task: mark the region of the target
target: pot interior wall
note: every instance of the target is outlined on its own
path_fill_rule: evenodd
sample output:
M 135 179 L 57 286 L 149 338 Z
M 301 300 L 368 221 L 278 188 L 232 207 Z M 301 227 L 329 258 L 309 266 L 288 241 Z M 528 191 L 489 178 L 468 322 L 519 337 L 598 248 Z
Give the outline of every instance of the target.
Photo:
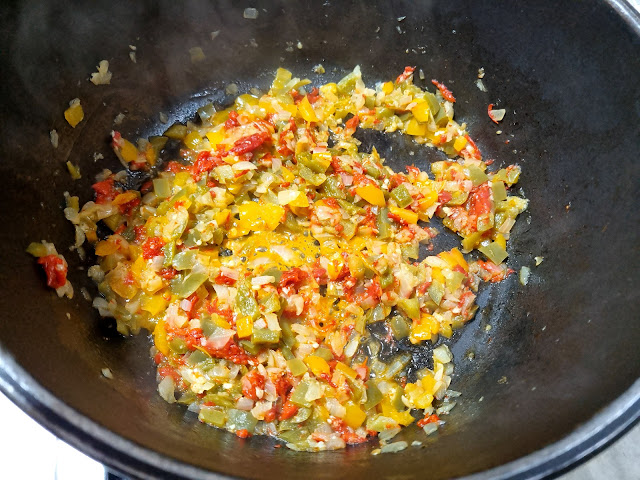
M 640 49 L 637 37 L 605 2 L 528 2 L 305 2 L 101 2 L 33 2 L 3 6 L 0 25 L 2 77 L 0 81 L 2 148 L 0 176 L 5 182 L 1 215 L 0 281 L 6 293 L 0 297 L 0 348 L 50 393 L 94 422 L 137 445 L 197 467 L 235 476 L 274 478 L 303 471 L 311 478 L 403 478 L 428 472 L 431 479 L 460 476 L 502 465 L 561 439 L 628 389 L 637 378 L 640 364 L 637 279 L 638 251 L 638 145 Z M 481 288 L 479 316 L 451 340 L 457 368 L 453 388 L 464 393 L 440 434 L 428 439 L 412 426 L 400 438 L 421 440 L 429 448 L 411 448 L 398 454 L 372 457 L 370 444 L 316 455 L 293 452 L 260 438 L 245 441 L 198 423 L 195 415 L 159 399 L 145 335 L 123 340 L 78 293 L 81 286 L 95 292 L 77 255 L 65 250 L 73 241 L 73 230 L 61 213 L 64 190 L 89 201 L 91 180 L 102 168 L 119 168 L 107 144 L 115 116 L 122 111 L 126 117 L 118 128 L 128 138 L 163 131 L 158 112 L 168 113 L 171 122 L 192 117 L 196 108 L 211 101 L 223 104 L 231 99 L 223 89 L 234 81 L 243 93 L 252 87 L 267 88 L 278 65 L 320 84 L 340 77 L 359 64 L 367 84 L 396 77 L 407 64 L 423 69 L 428 87 L 432 77 L 444 82 L 455 92 L 457 121 L 464 121 L 486 157 L 495 159 L 495 168 L 516 162 L 524 168 L 520 186 L 531 205 L 515 227 L 509 262 L 511 267 L 532 266 L 531 281 L 523 287 L 514 275 L 501 284 Z M 30 241 L 52 240 L 69 261 L 77 297 L 61 301 L 44 286 L 43 274 L 24 250 Z M 426 166 L 441 155 L 398 136 L 362 135 L 364 145 L 375 144 L 391 164 Z M 70 99 L 80 97 L 86 119 L 73 130 L 61 115 Z M 86 80 L 101 59 L 109 60 L 113 78 L 110 86 L 95 86 Z M 508 110 L 504 121 L 496 127 L 485 114 L 489 102 Z M 120 466 L 131 462 L 118 444 L 107 446 L 96 440 Z M 66 171 L 65 161 L 80 165 L 83 179 L 73 182 Z M 190 61 L 189 48 L 200 46 L 207 58 L 197 64 Z M 454 236 L 444 234 L 435 241 L 438 249 L 453 246 Z M 47 133 L 54 128 L 60 133 L 60 146 L 53 150 Z M 476 88 L 477 71 L 484 66 L 486 93 Z M 243 19 L 244 7 L 258 7 L 258 20 Z M 321 62 L 328 73 L 316 75 L 311 68 Z M 115 379 L 106 381 L 100 371 L 110 367 Z M 130 45 L 136 46 L 137 64 L 129 59 Z M 545 257 L 540 267 L 533 267 L 535 255 Z M 94 152 L 102 153 L 105 159 L 94 161 Z

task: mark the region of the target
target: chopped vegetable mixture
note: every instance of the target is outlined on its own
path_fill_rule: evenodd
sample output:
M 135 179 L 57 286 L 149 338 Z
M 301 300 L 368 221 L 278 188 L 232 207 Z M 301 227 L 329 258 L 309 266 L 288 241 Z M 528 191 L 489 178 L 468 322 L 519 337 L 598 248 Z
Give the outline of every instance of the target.
M 381 355 L 384 339 L 371 333 L 376 328 L 392 340 L 411 346 L 436 344 L 440 336 L 448 338 L 474 316 L 476 292 L 480 281 L 499 281 L 508 276 L 506 243 L 517 216 L 527 207 L 527 200 L 508 194 L 521 172 L 517 165 L 491 172 L 464 126 L 453 121 L 455 97 L 445 85 L 433 79 L 435 94 L 413 85 L 413 67 L 407 67 L 398 79 L 367 88 L 358 67 L 340 81 L 314 88 L 280 68 L 267 95 L 242 94 L 230 107 L 220 110 L 210 104 L 198 110 L 199 123 L 174 124 L 163 135 L 134 143 L 113 131 L 113 148 L 127 170 L 149 171 L 154 176 L 137 190 L 124 189 L 126 173 L 103 172 L 93 187 L 96 198 L 79 209 L 78 198 L 67 195 L 66 217 L 76 226 L 76 249 L 89 241 L 99 261 L 88 270 L 101 292 L 93 304 L 103 316 L 115 317 L 119 331 L 126 335 L 144 328 L 153 333 L 152 355 L 157 367 L 160 395 L 167 401 L 186 404 L 204 422 L 242 436 L 271 435 L 293 449 L 309 451 L 337 449 L 378 436 L 384 446 L 402 427 L 415 423 L 431 434 L 454 405 L 457 392 L 449 390 L 453 357 L 444 343 L 433 349 L 432 367 L 407 374 L 412 356 L 402 349 L 391 358 Z M 416 141 L 443 150 L 452 160 L 432 162 L 430 173 L 408 165 L 405 171 L 392 171 L 374 149 L 365 153 L 354 135 L 357 129 L 404 132 Z M 428 222 L 435 216 L 461 237 L 460 247 L 419 260 L 419 244 L 428 245 L 437 232 Z M 38 251 L 54 288 L 66 281 L 52 265 L 57 259 Z M 113 232 L 101 239 L 97 227 L 100 221 Z M 72 125 L 81 119 L 71 111 L 79 102 L 64 113 Z M 471 261 L 465 254 L 475 249 L 483 260 Z M 397 451 L 396 444 L 381 451 Z

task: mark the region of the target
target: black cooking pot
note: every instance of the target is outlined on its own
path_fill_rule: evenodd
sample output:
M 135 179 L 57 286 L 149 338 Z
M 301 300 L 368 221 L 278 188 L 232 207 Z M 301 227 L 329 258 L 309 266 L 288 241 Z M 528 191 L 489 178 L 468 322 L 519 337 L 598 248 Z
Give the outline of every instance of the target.
M 640 339 L 638 289 L 640 58 L 640 21 L 623 0 L 382 2 L 246 2 L 65 2 L 5 2 L 0 9 L 0 80 L 2 149 L 0 172 L 5 192 L 1 195 L 0 302 L 0 388 L 25 411 L 57 435 L 111 467 L 136 477 L 365 478 L 537 478 L 559 471 L 600 448 L 635 422 L 640 412 Z M 532 266 L 530 283 L 523 287 L 515 274 L 500 284 L 481 287 L 479 315 L 450 341 L 457 368 L 452 387 L 464 393 L 440 434 L 427 438 L 414 426 L 403 431 L 402 439 L 423 441 L 426 448 L 411 448 L 394 455 L 371 456 L 372 444 L 319 454 L 295 453 L 261 437 L 247 441 L 204 425 L 182 407 L 165 403 L 155 392 L 155 371 L 148 357 L 149 341 L 144 335 L 121 339 L 79 293 L 81 285 L 95 295 L 84 264 L 65 247 L 73 243 L 73 231 L 61 211 L 64 190 L 90 200 L 90 183 L 101 168 L 119 168 L 107 142 L 116 115 L 126 114 L 118 129 L 129 138 L 163 131 L 158 112 L 167 112 L 171 122 L 191 118 L 198 107 L 212 101 L 220 106 L 231 99 L 224 88 L 233 81 L 243 93 L 252 87 L 267 88 L 278 65 L 318 84 L 337 79 L 360 64 L 367 84 L 396 77 L 407 64 L 420 67 L 427 79 L 416 83 L 430 87 L 431 77 L 447 83 L 457 97 L 457 121 L 466 123 L 484 155 L 500 166 L 518 162 L 524 170 L 519 185 L 531 203 L 516 225 L 508 259 L 510 267 Z M 52 240 L 70 261 L 70 278 L 78 292 L 73 300 L 60 300 L 45 285 L 43 272 L 24 251 L 29 241 Z M 369 134 L 361 140 L 377 145 L 393 166 L 414 163 L 422 168 L 441 156 L 404 138 Z M 73 130 L 61 116 L 69 100 L 79 96 L 85 109 L 85 120 Z M 111 86 L 95 86 L 86 80 L 101 59 L 110 60 Z M 491 123 L 486 113 L 489 102 L 508 111 L 499 127 Z M 71 181 L 65 161 L 80 165 L 82 180 Z M 437 248 L 453 247 L 454 236 L 443 234 L 436 241 Z M 206 58 L 193 64 L 188 49 L 200 46 Z M 483 66 L 488 93 L 476 87 L 477 71 Z M 52 148 L 48 132 L 55 128 L 61 137 L 58 149 Z M 243 18 L 245 7 L 257 7 L 258 19 Z M 321 62 L 328 73 L 316 75 L 311 68 Z M 100 374 L 105 367 L 114 372 L 111 381 Z M 545 257 L 541 266 L 533 267 L 535 256 Z M 135 45 L 137 64 L 128 58 Z

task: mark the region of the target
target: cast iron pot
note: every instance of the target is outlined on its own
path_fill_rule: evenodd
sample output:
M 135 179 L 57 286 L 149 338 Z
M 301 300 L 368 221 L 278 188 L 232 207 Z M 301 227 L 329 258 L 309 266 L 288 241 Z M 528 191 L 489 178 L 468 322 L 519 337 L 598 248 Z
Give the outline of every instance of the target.
M 538 478 L 561 470 L 593 453 L 633 424 L 640 413 L 640 341 L 638 289 L 638 163 L 640 100 L 639 19 L 623 1 L 550 1 L 294 2 L 65 2 L 48 2 L 4 3 L 0 15 L 0 81 L 2 148 L 0 177 L 3 181 L 0 256 L 0 388 L 25 411 L 57 435 L 112 468 L 136 477 L 363 478 Z M 450 341 L 457 368 L 452 387 L 464 393 L 440 434 L 429 438 L 412 426 L 399 438 L 423 441 L 427 448 L 411 448 L 394 455 L 371 456 L 372 444 L 319 454 L 295 453 L 261 437 L 245 441 L 197 422 L 195 415 L 161 400 L 155 390 L 155 371 L 148 357 L 149 342 L 145 335 L 125 340 L 98 316 L 79 292 L 82 285 L 95 295 L 84 265 L 66 246 L 73 243 L 73 233 L 61 210 L 64 190 L 90 200 L 90 183 L 101 168 L 119 168 L 107 142 L 117 113 L 126 114 L 118 129 L 129 138 L 163 131 L 158 112 L 168 113 L 171 122 L 191 118 L 198 107 L 212 101 L 221 106 L 231 100 L 224 87 L 234 81 L 242 91 L 267 87 L 278 65 L 320 84 L 340 77 L 360 64 L 367 84 L 396 77 L 407 64 L 420 67 L 427 78 L 416 83 L 430 87 L 431 77 L 446 83 L 458 98 L 455 115 L 466 124 L 486 158 L 495 158 L 497 168 L 517 161 L 524 170 L 519 187 L 530 200 L 529 210 L 517 221 L 509 252 L 510 267 L 532 266 L 535 255 L 545 257 L 525 288 L 514 274 L 501 284 L 481 288 L 479 315 Z M 46 287 L 40 267 L 23 251 L 30 241 L 52 240 L 67 257 L 77 294 L 73 300 L 61 300 Z M 422 167 L 442 156 L 401 137 L 363 134 L 364 149 L 376 145 L 395 168 L 412 163 Z M 73 97 L 81 98 L 86 120 L 72 130 L 61 114 Z M 109 59 L 113 78 L 110 86 L 95 86 L 86 80 L 101 59 Z M 488 103 L 508 109 L 503 123 L 493 126 L 486 113 Z M 82 180 L 71 181 L 65 161 L 80 165 Z M 454 246 L 455 237 L 443 234 L 435 241 L 438 249 Z M 200 45 L 207 58 L 192 64 L 189 49 Z M 483 66 L 488 93 L 476 87 L 477 71 Z M 61 137 L 58 149 L 52 148 L 48 132 L 55 128 Z M 245 7 L 258 8 L 257 20 L 242 18 Z M 312 66 L 322 62 L 327 74 L 313 74 Z M 130 44 L 136 46 L 137 64 L 129 60 Z M 114 373 L 111 381 L 100 374 L 105 366 Z M 94 162 L 94 151 L 106 157 Z

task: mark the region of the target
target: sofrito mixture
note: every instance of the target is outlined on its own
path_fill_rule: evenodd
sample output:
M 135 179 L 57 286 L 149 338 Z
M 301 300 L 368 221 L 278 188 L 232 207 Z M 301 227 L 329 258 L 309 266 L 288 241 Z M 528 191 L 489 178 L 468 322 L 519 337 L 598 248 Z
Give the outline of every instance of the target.
M 199 123 L 174 124 L 163 135 L 132 143 L 113 131 L 113 149 L 127 169 L 117 174 L 104 170 L 93 187 L 96 198 L 80 208 L 78 198 L 67 194 L 65 215 L 75 226 L 78 252 L 86 241 L 93 247 L 98 262 L 88 270 L 100 293 L 92 302 L 103 317 L 114 317 L 122 335 L 152 331 L 152 356 L 157 368 L 159 394 L 168 402 L 185 404 L 203 422 L 242 436 L 271 435 L 295 450 L 314 451 L 343 448 L 378 436 L 384 452 L 406 448 L 406 442 L 389 442 L 403 427 L 415 423 L 429 434 L 438 429 L 460 393 L 449 389 L 453 369 L 452 354 L 439 337 L 448 338 L 474 316 L 477 287 L 481 281 L 501 281 L 508 273 L 506 244 L 517 216 L 527 207 L 527 200 L 508 194 L 521 173 L 518 165 L 491 171 L 464 126 L 453 120 L 455 97 L 444 85 L 434 80 L 435 94 L 413 84 L 413 68 L 409 67 L 396 80 L 365 87 L 358 67 L 340 81 L 314 88 L 280 68 L 267 95 L 242 94 L 224 111 L 210 104 L 198 110 Z M 430 173 L 408 165 L 405 171 L 392 171 L 374 148 L 363 152 L 354 134 L 358 128 L 402 133 L 444 152 L 451 160 L 430 163 Z M 61 295 L 73 293 L 66 279 L 66 261 L 45 241 L 28 247 L 46 269 L 49 284 Z M 462 239 L 460 247 L 433 255 L 430 241 L 438 232 L 428 224 L 435 215 Z M 411 349 L 420 344 L 433 353 L 431 368 L 412 369 Z M 136 189 L 124 188 L 133 173 L 151 178 Z M 410 347 L 382 355 L 387 341 Z M 482 254 L 464 255 L 476 249 Z

